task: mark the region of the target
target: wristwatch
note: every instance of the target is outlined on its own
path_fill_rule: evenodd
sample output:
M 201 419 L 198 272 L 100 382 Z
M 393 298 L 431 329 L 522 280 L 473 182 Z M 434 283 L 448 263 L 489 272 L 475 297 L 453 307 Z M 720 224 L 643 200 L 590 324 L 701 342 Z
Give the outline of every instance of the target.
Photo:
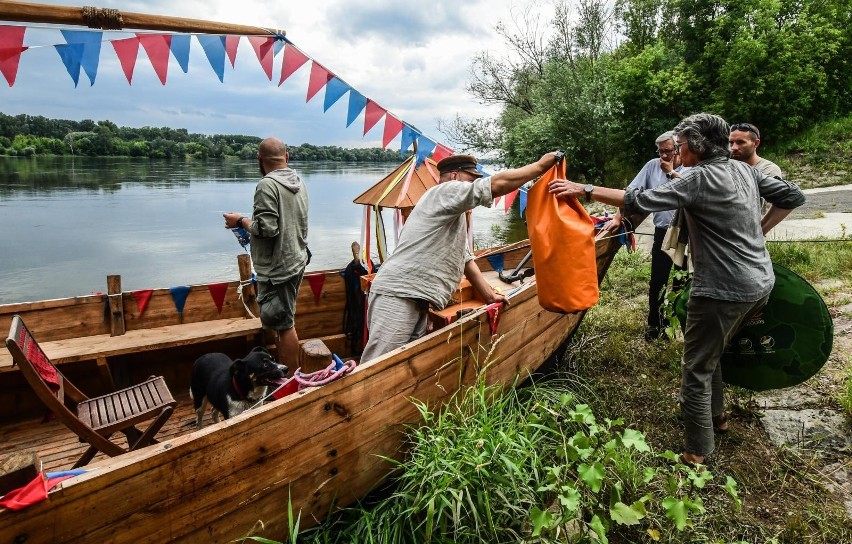
M 592 184 L 587 184 L 584 186 L 585 198 L 586 202 L 591 202 L 592 198 L 592 194 L 594 187 Z
M 676 172 L 673 170 L 665 173 L 665 177 L 670 180 L 674 179 L 676 177 L 675 174 Z

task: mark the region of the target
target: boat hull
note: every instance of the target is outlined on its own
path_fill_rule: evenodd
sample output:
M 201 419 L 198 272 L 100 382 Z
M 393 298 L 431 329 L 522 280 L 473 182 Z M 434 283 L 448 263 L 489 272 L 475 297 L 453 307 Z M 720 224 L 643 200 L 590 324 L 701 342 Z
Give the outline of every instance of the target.
M 480 376 L 488 383 L 509 386 L 528 377 L 574 333 L 585 312 L 564 315 L 549 312 L 539 307 L 535 283 L 527 285 L 512 298 L 492 336 L 487 314 L 483 309 L 380 358 L 360 366 L 349 376 L 320 388 L 310 388 L 218 424 L 125 455 L 91 464 L 92 471 L 63 483 L 43 502 L 21 512 L 0 511 L 0 534 L 10 541 L 26 534 L 26 542 L 228 542 L 247 535 L 259 520 L 265 524 L 264 537 L 285 538 L 288 531 L 288 502 L 301 519 L 301 528 L 318 523 L 333 509 L 351 504 L 385 480 L 393 468 L 388 459 L 401 459 L 405 453 L 404 426 L 418 422 L 419 414 L 412 398 L 439 409 L 460 387 L 474 383 Z M 619 245 L 612 240 L 598 241 L 598 274 L 602 279 Z

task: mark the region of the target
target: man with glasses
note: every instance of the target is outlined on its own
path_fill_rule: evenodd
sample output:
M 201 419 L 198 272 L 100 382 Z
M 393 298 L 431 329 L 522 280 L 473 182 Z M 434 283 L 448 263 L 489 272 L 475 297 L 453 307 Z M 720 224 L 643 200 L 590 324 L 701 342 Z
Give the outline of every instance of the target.
M 805 203 L 805 197 L 797 185 L 764 174 L 742 162 L 728 159 L 730 127 L 722 118 L 712 114 L 700 113 L 684 119 L 674 128 L 676 143 L 683 165 L 693 167 L 679 179 L 650 190 L 636 189 L 625 191 L 600 187 L 591 187 L 591 198 L 606 204 L 622 207 L 630 214 L 680 208 L 684 213 L 694 265 L 694 272 L 685 328 L 680 400 L 685 429 L 685 449 L 680 460 L 689 464 L 702 463 L 715 448 L 714 431 L 723 432 L 727 429 L 720 361 L 724 347 L 743 322 L 766 303 L 775 280 L 769 255 L 765 246 L 765 235 L 795 208 Z M 549 192 L 559 197 L 579 197 L 590 192 L 583 185 L 566 180 L 553 180 Z M 772 204 L 761 217 L 759 203 L 761 196 Z
M 658 338 L 667 325 L 667 320 L 661 315 L 661 305 L 663 290 L 667 284 L 673 263 L 671 259 L 661 248 L 663 239 L 673 217 L 673 209 L 653 212 L 654 236 L 651 252 L 651 273 L 649 285 L 648 300 L 649 306 L 646 331 L 644 337 L 648 341 Z M 675 149 L 674 132 L 667 131 L 656 138 L 655 143 L 659 157 L 648 161 L 628 186 L 626 190 L 637 189 L 653 189 L 683 174 L 688 168 L 683 168 Z M 622 216 L 620 208 L 613 219 L 605 227 L 608 232 L 615 232 L 622 226 Z
M 729 138 L 729 145 L 732 158 L 746 163 L 763 173 L 769 176 L 781 179 L 784 177 L 781 169 L 773 162 L 758 155 L 757 150 L 760 144 L 760 133 L 758 129 L 755 125 L 748 123 L 739 123 L 731 125 Z

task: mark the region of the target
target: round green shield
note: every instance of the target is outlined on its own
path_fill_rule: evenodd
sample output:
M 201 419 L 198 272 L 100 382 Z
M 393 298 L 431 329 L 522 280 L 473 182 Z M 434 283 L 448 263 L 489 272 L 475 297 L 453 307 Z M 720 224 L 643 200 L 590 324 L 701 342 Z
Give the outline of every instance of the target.
M 742 326 L 725 349 L 721 358 L 723 380 L 729 384 L 757 391 L 788 387 L 801 383 L 817 373 L 826 362 L 831 352 L 833 343 L 833 323 L 825 303 L 816 291 L 807 281 L 783 266 L 773 263 L 775 283 L 766 306 Z M 684 328 L 687 316 L 686 306 L 692 282 L 688 282 L 674 304 L 675 314 Z

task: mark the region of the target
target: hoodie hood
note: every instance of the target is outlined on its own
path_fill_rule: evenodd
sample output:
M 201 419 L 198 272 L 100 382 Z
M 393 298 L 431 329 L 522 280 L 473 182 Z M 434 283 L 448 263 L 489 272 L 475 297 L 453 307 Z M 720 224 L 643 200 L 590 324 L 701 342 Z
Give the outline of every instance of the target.
M 269 178 L 281 185 L 291 192 L 295 194 L 299 192 L 302 186 L 302 183 L 295 171 L 289 168 L 284 168 L 282 169 L 278 169 L 267 173 L 265 177 Z

